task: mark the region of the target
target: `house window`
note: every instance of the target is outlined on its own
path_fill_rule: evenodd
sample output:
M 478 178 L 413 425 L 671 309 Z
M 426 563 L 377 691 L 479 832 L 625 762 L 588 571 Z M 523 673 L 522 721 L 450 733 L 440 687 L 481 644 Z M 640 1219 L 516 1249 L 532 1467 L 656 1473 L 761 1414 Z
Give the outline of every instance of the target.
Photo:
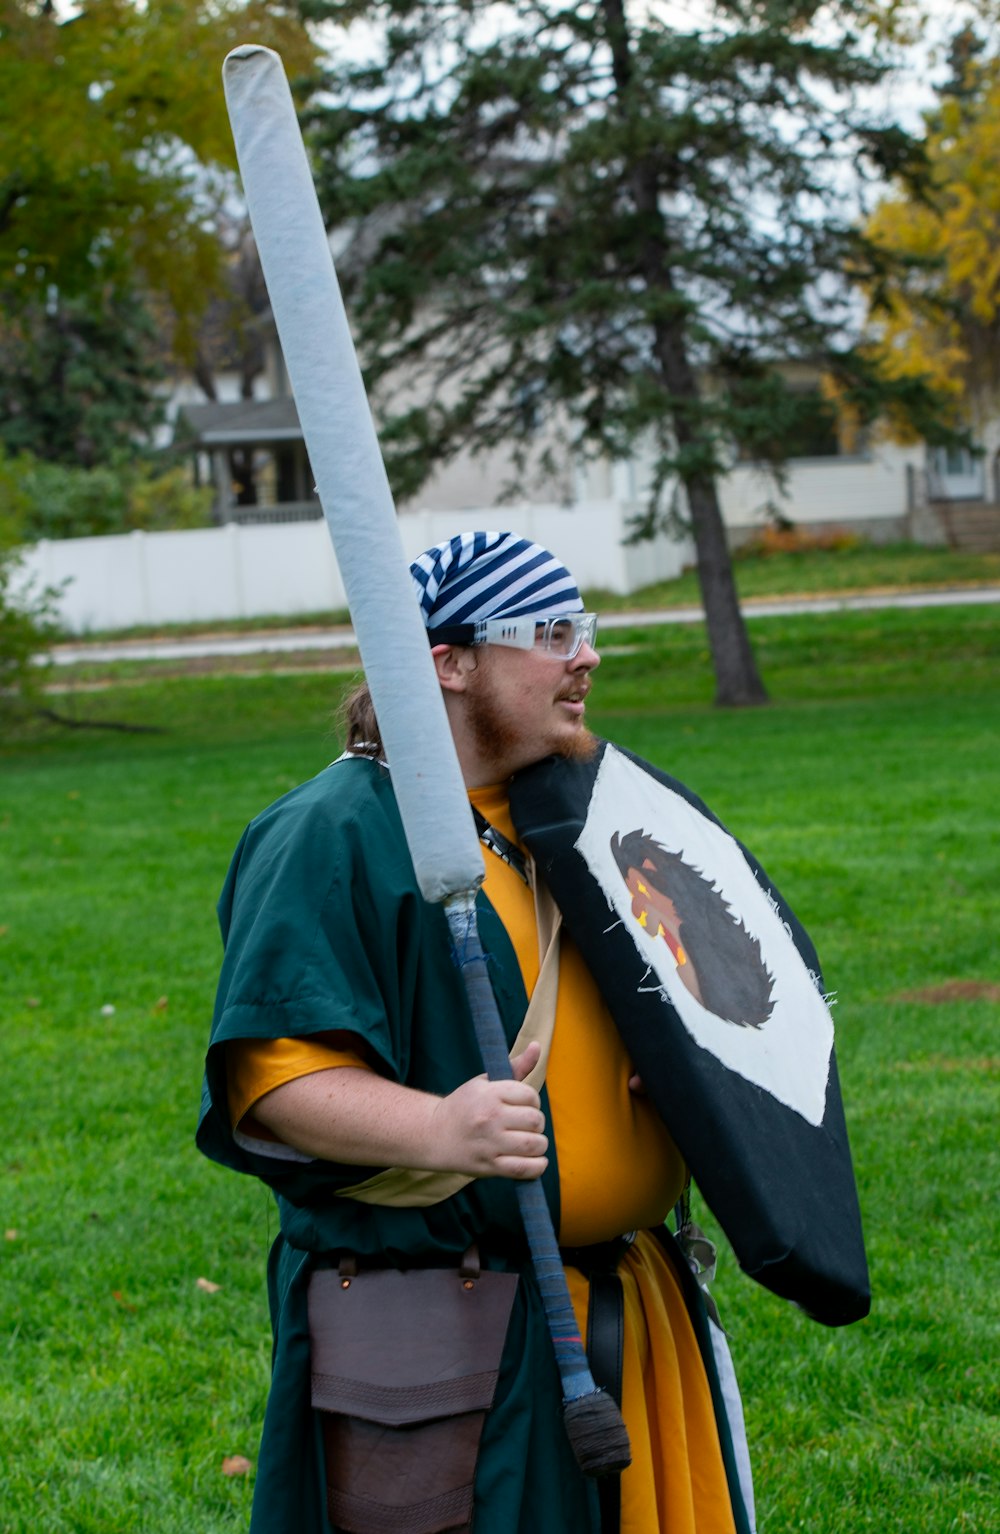
M 978 499 L 984 495 L 984 481 L 983 458 L 964 447 L 943 447 L 932 449 L 929 455 L 929 486 L 932 498 L 951 499 Z

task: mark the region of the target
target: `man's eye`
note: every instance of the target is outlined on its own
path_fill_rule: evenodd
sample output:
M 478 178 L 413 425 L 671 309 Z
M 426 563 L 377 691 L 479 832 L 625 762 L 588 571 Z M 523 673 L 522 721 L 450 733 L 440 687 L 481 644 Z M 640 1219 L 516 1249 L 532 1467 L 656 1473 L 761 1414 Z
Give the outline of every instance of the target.
M 564 621 L 553 624 L 551 632 L 550 647 L 556 650 L 562 652 L 568 649 L 570 645 L 573 631 L 573 624 Z

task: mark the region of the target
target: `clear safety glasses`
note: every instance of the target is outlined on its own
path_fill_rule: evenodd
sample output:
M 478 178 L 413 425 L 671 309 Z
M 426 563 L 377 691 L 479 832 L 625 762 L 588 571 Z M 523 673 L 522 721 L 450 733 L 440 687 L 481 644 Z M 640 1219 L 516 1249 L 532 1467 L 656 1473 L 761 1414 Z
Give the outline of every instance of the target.
M 561 661 L 574 659 L 584 645 L 594 646 L 597 624 L 597 615 L 593 613 L 575 613 L 569 615 L 551 616 L 540 618 L 534 615 L 514 618 L 495 618 L 477 621 L 474 626 L 473 645 L 496 644 L 528 650 L 536 649 Z

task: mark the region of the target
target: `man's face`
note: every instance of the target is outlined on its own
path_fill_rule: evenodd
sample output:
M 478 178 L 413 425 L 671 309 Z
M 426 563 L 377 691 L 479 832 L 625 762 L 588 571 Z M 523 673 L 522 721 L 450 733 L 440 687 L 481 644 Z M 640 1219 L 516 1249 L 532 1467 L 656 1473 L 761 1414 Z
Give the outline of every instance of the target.
M 596 744 L 584 724 L 585 700 L 600 656 L 586 643 L 571 660 L 563 660 L 543 651 L 519 650 L 500 645 L 485 645 L 474 650 L 476 666 L 469 674 L 465 698 L 467 720 L 481 758 L 493 765 L 495 781 L 500 781 L 519 769 L 552 754 L 585 759 L 592 755 Z

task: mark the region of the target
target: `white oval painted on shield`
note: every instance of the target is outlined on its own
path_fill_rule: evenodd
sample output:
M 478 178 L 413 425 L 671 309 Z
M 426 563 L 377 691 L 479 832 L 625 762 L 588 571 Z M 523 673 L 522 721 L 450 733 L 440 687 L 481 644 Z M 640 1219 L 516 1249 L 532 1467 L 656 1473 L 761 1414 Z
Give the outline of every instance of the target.
M 834 1031 L 831 1015 L 788 931 L 731 836 L 686 801 L 609 745 L 601 760 L 584 827 L 575 844 L 648 968 L 640 989 L 657 991 L 672 1005 L 692 1039 L 727 1068 L 760 1087 L 815 1126 L 823 1121 Z M 760 945 L 760 954 L 773 979 L 771 1013 L 761 1027 L 741 1026 L 717 1015 L 701 1004 L 681 981 L 672 951 L 658 934 L 642 928 L 633 913 L 632 898 L 611 849 L 611 839 L 638 829 L 711 879 L 722 898 Z

